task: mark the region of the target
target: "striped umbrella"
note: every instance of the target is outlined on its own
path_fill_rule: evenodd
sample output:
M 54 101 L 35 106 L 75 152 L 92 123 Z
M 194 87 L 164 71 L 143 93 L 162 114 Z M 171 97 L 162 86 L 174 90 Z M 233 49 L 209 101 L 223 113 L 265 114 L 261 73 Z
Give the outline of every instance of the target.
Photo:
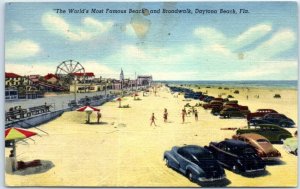
M 5 130 L 5 139 L 6 141 L 9 140 L 23 139 L 28 138 L 37 134 L 37 133 L 23 129 L 14 127 L 10 128 L 9 128 Z
M 100 111 L 100 109 L 95 108 L 91 106 L 84 106 L 82 107 L 77 109 L 76 111 L 85 112 L 92 111 L 90 112 L 95 111 Z
M 90 114 L 94 111 L 100 111 L 100 109 L 95 108 L 91 106 L 84 106 L 82 107 L 77 109 L 76 111 L 82 112 L 86 112 L 87 114 L 87 123 L 90 123 Z

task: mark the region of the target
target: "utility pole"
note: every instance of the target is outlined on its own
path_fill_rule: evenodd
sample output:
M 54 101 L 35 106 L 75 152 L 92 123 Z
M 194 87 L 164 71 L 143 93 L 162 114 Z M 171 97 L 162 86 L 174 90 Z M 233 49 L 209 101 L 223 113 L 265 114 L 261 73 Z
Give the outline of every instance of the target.
M 77 79 L 75 75 L 74 80 L 74 91 L 75 103 L 77 106 L 77 80 L 76 82 Z

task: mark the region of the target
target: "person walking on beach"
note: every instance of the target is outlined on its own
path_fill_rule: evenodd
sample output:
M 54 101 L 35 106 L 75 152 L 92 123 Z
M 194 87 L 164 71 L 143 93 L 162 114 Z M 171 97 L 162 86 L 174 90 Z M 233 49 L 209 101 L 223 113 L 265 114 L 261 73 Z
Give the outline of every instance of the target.
M 195 120 L 198 121 L 198 113 L 197 108 L 194 112 Z
M 164 110 L 164 115 L 163 116 L 165 124 L 167 122 L 168 114 L 166 107 Z
M 184 108 L 182 111 L 182 123 L 186 122 L 185 121 L 186 111 Z
M 150 119 L 151 121 L 150 126 L 152 126 L 153 122 L 156 127 L 155 119 L 156 120 L 154 113 L 152 113 L 152 115 Z
M 97 113 L 97 122 L 99 125 L 100 121 L 100 120 L 102 116 L 99 110 Z

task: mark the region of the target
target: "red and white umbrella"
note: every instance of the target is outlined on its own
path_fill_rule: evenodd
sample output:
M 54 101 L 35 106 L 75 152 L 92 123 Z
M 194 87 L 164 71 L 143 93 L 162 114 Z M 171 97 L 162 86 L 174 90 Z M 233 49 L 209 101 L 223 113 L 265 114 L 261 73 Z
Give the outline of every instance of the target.
M 84 112 L 93 111 L 100 111 L 100 109 L 95 108 L 91 106 L 84 106 L 82 107 L 77 109 L 76 111 Z
M 94 111 L 100 111 L 100 109 L 95 108 L 91 106 L 84 106 L 82 107 L 77 109 L 76 111 L 82 112 L 86 112 L 87 114 L 87 123 L 90 123 L 90 114 Z

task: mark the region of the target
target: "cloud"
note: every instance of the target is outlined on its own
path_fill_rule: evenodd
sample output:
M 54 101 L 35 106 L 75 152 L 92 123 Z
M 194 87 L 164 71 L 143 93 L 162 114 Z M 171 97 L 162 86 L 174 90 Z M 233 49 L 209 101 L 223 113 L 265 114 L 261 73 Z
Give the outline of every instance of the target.
M 97 37 L 110 30 L 113 25 L 113 22 L 109 21 L 105 22 L 101 22 L 93 18 L 89 17 L 84 18 L 82 21 L 82 26 L 77 26 L 69 24 L 69 23 L 59 16 L 56 15 L 52 13 L 45 13 L 42 17 L 42 23 L 45 28 L 49 31 L 60 36 L 65 38 L 71 41 L 83 41 L 95 39 Z
M 156 72 L 150 73 L 147 75 L 152 75 L 155 80 L 194 80 L 198 78 L 200 78 L 200 76 L 199 72 L 195 71 L 180 71 L 176 72 L 165 71 L 161 72 Z
M 15 41 L 10 41 L 5 44 L 6 45 L 5 50 L 5 58 L 8 60 L 17 60 L 31 57 L 37 55 L 41 50 L 41 49 L 38 43 L 35 42 L 30 40 L 13 40 Z
M 263 24 L 258 24 L 260 25 L 256 25 L 252 27 L 251 27 L 240 35 L 234 39 L 234 46 L 238 46 L 235 48 L 240 48 L 248 45 L 251 44 L 261 38 L 268 34 L 272 29 L 271 25 Z
M 113 69 L 105 65 L 101 64 L 101 62 L 94 60 L 88 60 L 90 61 L 85 61 L 81 63 L 85 69 L 86 72 L 92 72 L 94 73 L 96 77 L 100 77 L 100 76 L 108 78 L 119 78 L 119 76 L 120 72 Z
M 53 62 L 36 62 L 28 64 L 22 64 L 9 62 L 5 64 L 5 71 L 8 72 L 13 72 L 22 75 L 34 75 L 36 74 L 45 75 L 49 73 L 55 73 L 56 71 L 56 65 L 53 64 Z M 103 77 L 118 78 L 119 76 L 119 72 L 112 69 L 106 66 L 101 64 L 99 61 L 93 60 L 87 60 L 89 61 L 85 61 L 81 62 L 81 63 L 85 69 L 86 72 L 93 72 L 97 78 L 101 76 Z
M 274 78 L 270 77 L 273 75 L 280 74 L 284 77 L 281 78 L 288 79 L 297 79 L 297 68 L 298 64 L 297 61 L 264 61 L 259 63 L 262 63 L 244 71 L 240 71 L 229 74 L 231 78 L 246 79 L 252 79 L 269 78 L 270 81 Z M 292 74 L 290 73 L 295 73 L 296 74 Z M 283 76 L 286 75 L 287 77 Z
M 22 32 L 25 30 L 24 27 L 21 26 L 21 25 L 16 22 L 12 22 L 11 25 L 13 32 L 17 33 Z
M 227 39 L 222 32 L 220 32 L 213 28 L 207 27 L 199 27 L 194 30 L 194 35 L 196 35 L 199 39 L 203 41 L 204 44 L 213 44 L 217 43 L 219 44 L 223 44 L 227 42 Z
M 48 73 L 55 73 L 56 66 L 52 66 L 51 64 L 47 63 L 37 63 L 25 64 L 11 63 L 7 62 L 5 65 L 5 72 L 12 72 L 21 75 L 37 75 L 35 74 L 45 75 Z
M 291 48 L 295 44 L 296 40 L 296 36 L 294 32 L 288 29 L 284 29 L 286 30 L 279 31 L 274 34 L 270 39 L 260 44 L 253 50 L 247 53 L 247 57 L 253 58 L 253 57 L 261 59 L 268 59 L 273 57 Z

